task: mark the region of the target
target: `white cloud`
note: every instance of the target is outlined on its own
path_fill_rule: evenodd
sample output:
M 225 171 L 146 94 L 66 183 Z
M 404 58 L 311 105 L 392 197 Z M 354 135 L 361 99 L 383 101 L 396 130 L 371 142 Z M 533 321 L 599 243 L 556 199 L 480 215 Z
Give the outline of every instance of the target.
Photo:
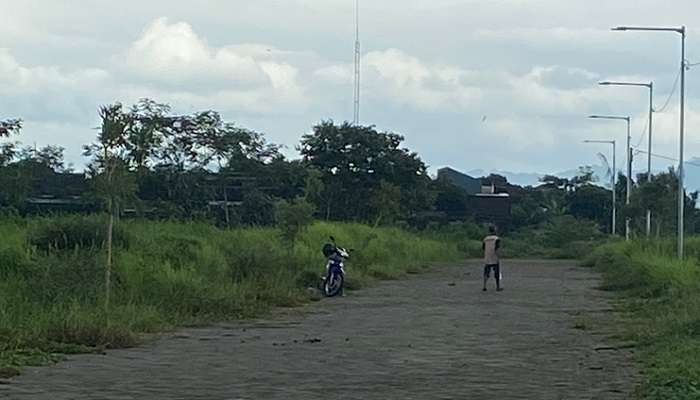
M 0 104 L 3 114 L 19 117 L 46 121 L 51 120 L 75 121 L 92 112 L 97 106 L 95 92 L 111 84 L 111 76 L 109 72 L 102 69 L 88 67 L 76 69 L 66 69 L 56 66 L 24 66 L 6 49 L 0 49 Z
M 166 87 L 186 88 L 191 92 L 219 92 L 235 89 L 249 90 L 253 89 L 262 90 L 268 89 L 287 98 L 298 97 L 302 91 L 297 81 L 298 71 L 291 65 L 272 61 L 272 49 L 263 45 L 248 45 L 237 47 L 212 48 L 195 32 L 191 25 L 185 22 L 169 22 L 167 18 L 158 18 L 147 27 L 141 36 L 132 45 L 126 55 L 127 65 L 135 74 L 149 85 L 156 83 Z
M 442 108 L 458 109 L 473 105 L 481 98 L 482 92 L 480 87 L 467 83 L 475 73 L 451 66 L 432 65 L 397 49 L 389 49 L 384 51 L 375 51 L 365 54 L 362 59 L 363 71 L 363 90 L 368 97 L 387 99 L 399 105 L 404 105 L 421 110 L 434 110 Z M 352 66 L 345 64 L 322 67 L 314 72 L 316 76 L 332 84 L 346 84 L 352 82 Z

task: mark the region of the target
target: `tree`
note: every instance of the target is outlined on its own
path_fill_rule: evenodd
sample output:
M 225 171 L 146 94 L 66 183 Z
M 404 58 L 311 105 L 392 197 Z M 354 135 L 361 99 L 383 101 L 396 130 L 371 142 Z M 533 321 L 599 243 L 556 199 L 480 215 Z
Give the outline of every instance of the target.
M 0 120 L 0 138 L 7 137 L 13 134 L 18 134 L 22 127 L 22 120 L 18 119 L 9 119 L 7 120 Z
M 55 173 L 60 173 L 69 172 L 65 165 L 64 156 L 65 149 L 60 146 L 47 145 L 39 149 L 30 146 L 26 146 L 19 151 L 18 156 L 21 163 L 32 163 L 40 165 Z
M 256 189 L 254 188 L 245 192 L 240 210 L 240 220 L 244 225 L 259 226 L 272 225 L 275 221 L 275 203 L 271 197 Z
M 399 187 L 386 181 L 381 181 L 379 187 L 372 192 L 369 202 L 369 206 L 373 211 L 375 219 L 374 226 L 377 227 L 383 222 L 389 224 L 394 223 L 401 213 L 401 191 Z
M 449 180 L 442 178 L 433 183 L 433 189 L 436 193 L 435 206 L 436 211 L 444 213 L 449 219 L 456 220 L 463 220 L 467 218 L 468 202 L 468 196 L 466 191 L 450 182 Z
M 123 202 L 132 197 L 136 188 L 129 170 L 128 154 L 128 137 L 127 130 L 132 121 L 130 115 L 124 112 L 121 103 L 100 107 L 100 115 L 102 123 L 97 142 L 85 147 L 85 155 L 93 157 L 93 161 L 89 167 L 89 173 L 93 180 L 96 194 L 106 202 L 106 208 L 109 215 L 108 219 L 106 248 L 107 252 L 105 274 L 105 309 L 108 313 L 110 307 L 113 240 L 115 218 Z
M 641 180 L 633 188 L 630 207 L 623 208 L 624 216 L 640 221 L 645 220 L 646 210 L 652 210 L 652 220 L 655 225 L 655 233 L 658 238 L 663 233 L 674 234 L 677 226 L 678 186 L 678 178 L 675 170 L 671 168 L 666 172 L 653 175 L 650 182 L 645 179 Z M 686 224 L 691 230 L 694 225 L 695 206 L 698 198 L 698 192 L 685 194 L 685 206 Z
M 568 198 L 568 209 L 571 215 L 580 219 L 587 219 L 596 222 L 599 226 L 604 227 L 608 231 L 611 224 L 611 192 L 605 188 L 593 185 L 585 185 L 570 194 Z
M 578 174 L 569 180 L 569 184 L 568 186 L 576 190 L 582 187 L 589 186 L 596 181 L 595 174 L 591 166 L 583 166 L 579 168 Z
M 401 212 L 405 217 L 417 211 L 428 209 L 433 205 L 429 189 L 430 179 L 427 173 L 427 168 L 417 154 L 401 147 L 404 137 L 393 133 L 379 132 L 373 127 L 354 126 L 348 123 L 337 125 L 330 121 L 325 121 L 314 127 L 313 132 L 303 136 L 300 149 L 305 163 L 321 172 L 324 189 L 321 204 L 317 204 L 318 208 L 323 211 L 328 219 L 373 221 L 376 213 L 367 204 L 383 181 L 399 188 L 401 196 Z
M 169 105 L 158 103 L 149 99 L 141 99 L 138 103 L 132 106 L 128 114 L 129 124 L 125 127 L 127 156 L 129 160 L 135 167 L 138 173 L 144 173 L 157 156 L 166 137 L 173 135 L 175 126 L 177 119 L 169 116 L 171 110 Z
M 277 222 L 282 232 L 283 239 L 290 244 L 291 249 L 298 235 L 313 221 L 314 210 L 314 206 L 303 198 L 301 197 L 291 201 L 281 200 L 276 204 L 276 216 Z

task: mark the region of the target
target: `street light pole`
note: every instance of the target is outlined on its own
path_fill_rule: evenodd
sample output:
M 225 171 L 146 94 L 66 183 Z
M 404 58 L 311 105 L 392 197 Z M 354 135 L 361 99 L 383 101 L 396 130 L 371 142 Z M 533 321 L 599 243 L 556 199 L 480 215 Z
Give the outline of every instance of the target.
M 627 128 L 627 176 L 626 184 L 627 182 L 626 193 L 626 205 L 629 206 L 631 201 L 631 193 L 632 171 L 632 163 L 633 157 L 631 143 L 631 135 L 630 118 L 628 117 L 626 118 Z M 625 228 L 626 240 L 629 241 L 630 239 L 630 219 L 628 216 L 625 221 L 626 226 Z
M 619 120 L 626 121 L 627 125 L 627 145 L 626 149 L 627 157 L 627 173 L 626 196 L 626 205 L 630 205 L 631 196 L 632 166 L 631 129 L 631 118 L 628 116 L 619 116 L 597 115 L 592 115 L 588 118 L 594 119 L 598 119 Z M 630 241 L 630 219 L 626 217 L 625 232 L 626 241 Z
M 685 54 L 686 26 L 681 26 L 680 28 L 658 27 L 639 27 L 622 26 L 611 29 L 614 31 L 645 31 L 668 32 L 675 32 L 681 34 L 681 82 L 680 105 L 680 151 L 678 173 L 679 186 L 678 189 L 678 236 L 677 250 L 679 259 L 683 259 L 684 255 L 684 212 L 685 202 L 684 179 L 684 141 L 685 119 L 685 75 L 686 65 Z
M 681 30 L 682 39 L 681 64 L 681 87 L 680 132 L 680 136 L 679 175 L 678 210 L 678 258 L 684 259 L 684 217 L 685 209 L 684 172 L 684 138 L 685 120 L 685 74 L 686 70 L 685 51 L 686 29 L 684 25 Z
M 646 83 L 634 82 L 603 81 L 599 83 L 599 85 L 606 86 L 630 86 L 645 87 L 649 89 L 648 132 L 648 156 L 647 181 L 651 183 L 652 173 L 652 145 L 653 123 L 653 82 Z M 651 234 L 651 210 L 647 210 L 646 221 L 646 232 L 648 238 Z
M 616 234 L 616 208 L 617 210 L 616 201 L 616 177 L 617 173 L 616 164 L 616 140 L 610 140 L 608 141 L 604 140 L 585 140 L 584 143 L 597 143 L 612 144 L 612 161 L 613 163 L 611 176 L 612 206 L 612 211 L 611 232 L 614 237 Z

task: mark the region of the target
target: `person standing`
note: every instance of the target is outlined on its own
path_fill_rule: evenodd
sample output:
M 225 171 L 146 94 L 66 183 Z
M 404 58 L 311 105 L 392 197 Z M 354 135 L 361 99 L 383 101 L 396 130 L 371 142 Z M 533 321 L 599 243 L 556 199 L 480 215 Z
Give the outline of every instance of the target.
M 493 271 L 496 284 L 497 291 L 502 291 L 501 282 L 500 257 L 501 239 L 496 234 L 496 230 L 495 226 L 489 226 L 489 235 L 484 238 L 482 244 L 482 248 L 484 252 L 484 260 L 485 264 L 484 269 L 483 291 L 487 291 L 487 283 L 490 277 L 492 271 Z

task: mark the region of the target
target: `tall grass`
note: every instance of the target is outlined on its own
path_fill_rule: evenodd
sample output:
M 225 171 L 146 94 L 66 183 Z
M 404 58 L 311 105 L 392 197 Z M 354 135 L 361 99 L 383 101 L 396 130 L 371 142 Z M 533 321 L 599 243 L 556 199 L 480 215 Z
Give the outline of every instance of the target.
M 688 253 L 694 256 L 682 261 L 675 258 L 673 242 L 669 241 L 655 241 L 611 244 L 602 246 L 585 261 L 604 273 L 606 289 L 618 291 L 624 298 L 633 318 L 627 329 L 628 337 L 638 343 L 640 358 L 644 363 L 644 379 L 641 396 L 648 399 L 700 399 L 700 268 L 696 258 L 700 253 L 700 238 L 694 237 L 687 240 Z
M 221 230 L 205 223 L 126 221 L 120 224 L 114 267 L 112 304 L 109 314 L 104 313 L 102 298 L 104 291 L 104 258 L 99 227 L 105 224 L 100 217 L 65 217 L 48 219 L 0 221 L 0 375 L 12 372 L 11 367 L 46 359 L 47 355 L 55 352 L 86 351 L 93 348 L 130 346 L 138 342 L 140 334 L 167 330 L 178 326 L 257 316 L 275 306 L 294 306 L 310 300 L 305 287 L 312 284 L 324 271 L 324 259 L 320 250 L 330 234 L 342 245 L 355 250 L 347 268 L 349 288 L 359 288 L 377 279 L 397 278 L 432 262 L 454 260 L 461 257 L 456 245 L 443 241 L 435 240 L 391 228 L 374 228 L 350 223 L 316 223 L 303 232 L 294 243 L 285 242 L 280 231 L 270 228 L 254 228 Z

